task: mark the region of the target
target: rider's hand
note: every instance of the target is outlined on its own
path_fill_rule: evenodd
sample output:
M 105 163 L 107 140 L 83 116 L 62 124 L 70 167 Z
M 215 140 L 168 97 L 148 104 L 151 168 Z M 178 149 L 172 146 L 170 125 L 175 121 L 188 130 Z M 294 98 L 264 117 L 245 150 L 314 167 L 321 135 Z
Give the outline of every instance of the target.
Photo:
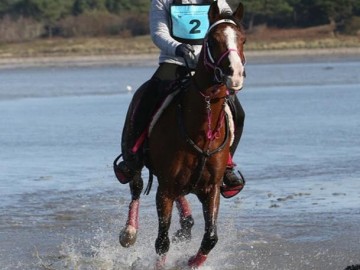
M 196 58 L 194 53 L 195 51 L 191 45 L 187 44 L 181 44 L 177 46 L 175 52 L 176 56 L 183 57 L 186 61 L 190 68 L 194 68 L 196 65 Z
M 183 57 L 187 56 L 185 55 L 193 54 L 194 52 L 194 50 L 192 46 L 188 44 L 181 44 L 177 46 L 175 52 L 176 56 Z

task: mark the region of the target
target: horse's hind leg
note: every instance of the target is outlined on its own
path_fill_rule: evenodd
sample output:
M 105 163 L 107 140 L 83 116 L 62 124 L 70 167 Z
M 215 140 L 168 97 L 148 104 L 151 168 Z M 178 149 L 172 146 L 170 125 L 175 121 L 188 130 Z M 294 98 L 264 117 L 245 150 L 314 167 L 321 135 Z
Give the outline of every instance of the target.
M 128 217 L 125 228 L 120 232 L 119 240 L 121 245 L 124 247 L 130 247 L 136 242 L 138 226 L 139 226 L 139 213 L 140 197 L 143 187 L 143 181 L 141 177 L 141 172 L 139 172 L 133 179 L 130 183 L 129 182 L 132 197 L 132 201 L 130 202 L 129 207 Z
M 202 204 L 203 208 L 203 212 L 205 223 L 205 233 L 202 240 L 200 248 L 196 255 L 189 259 L 188 264 L 191 268 L 197 268 L 201 266 L 205 261 L 209 252 L 213 249 L 216 244 L 218 240 L 217 231 L 217 218 L 219 206 L 220 196 L 220 192 L 219 187 L 214 187 L 212 192 L 206 196 L 198 196 Z
M 187 241 L 191 239 L 191 230 L 194 224 L 194 220 L 192 216 L 190 205 L 186 198 L 183 196 L 181 196 L 176 199 L 176 205 L 180 215 L 180 224 L 181 228 L 177 231 L 173 237 L 173 242 Z
M 158 189 L 156 199 L 158 218 L 159 227 L 158 228 L 158 235 L 155 244 L 156 252 L 159 256 L 157 262 L 156 269 L 163 269 L 165 265 L 166 257 L 166 253 L 168 252 L 170 245 L 170 240 L 168 234 L 169 227 L 170 227 L 173 204 L 174 200 L 167 195 L 166 192 L 162 192 L 159 187 Z

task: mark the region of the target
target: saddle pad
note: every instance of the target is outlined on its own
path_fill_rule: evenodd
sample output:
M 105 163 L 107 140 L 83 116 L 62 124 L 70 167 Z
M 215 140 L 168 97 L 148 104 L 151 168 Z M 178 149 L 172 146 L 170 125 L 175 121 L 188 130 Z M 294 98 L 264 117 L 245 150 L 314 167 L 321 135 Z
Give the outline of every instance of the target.
M 154 126 L 160 117 L 163 112 L 171 102 L 176 95 L 180 92 L 180 88 L 179 90 L 173 92 L 166 97 L 158 109 L 153 116 L 148 129 L 148 137 L 150 137 L 150 135 Z

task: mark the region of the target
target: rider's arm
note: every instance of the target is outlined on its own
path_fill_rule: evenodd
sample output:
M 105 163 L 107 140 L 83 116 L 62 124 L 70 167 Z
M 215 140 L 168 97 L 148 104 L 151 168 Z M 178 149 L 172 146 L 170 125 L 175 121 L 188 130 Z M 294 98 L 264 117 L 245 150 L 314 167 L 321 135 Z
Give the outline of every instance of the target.
M 180 57 L 176 55 L 176 49 L 181 43 L 177 41 L 171 36 L 170 31 L 171 18 L 170 13 L 170 6 L 172 2 L 171 0 L 152 0 L 151 4 L 150 15 L 150 29 L 151 37 L 154 43 L 160 50 L 159 62 L 166 62 L 178 64 L 185 65 L 184 60 Z M 229 6 L 225 0 L 218 0 L 219 9 L 223 12 L 232 12 Z M 195 57 L 198 57 L 202 46 L 200 45 L 194 45 L 193 48 Z
M 160 50 L 166 54 L 175 56 L 175 51 L 177 46 L 181 44 L 181 43 L 172 38 L 170 34 L 170 1 L 166 0 L 153 0 L 151 4 L 150 17 L 150 31 L 152 39 L 154 43 Z

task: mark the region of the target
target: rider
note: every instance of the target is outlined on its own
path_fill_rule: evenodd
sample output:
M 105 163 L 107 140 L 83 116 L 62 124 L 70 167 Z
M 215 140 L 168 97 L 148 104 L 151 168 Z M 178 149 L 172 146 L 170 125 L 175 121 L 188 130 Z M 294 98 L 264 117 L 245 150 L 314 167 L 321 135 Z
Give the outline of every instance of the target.
M 144 157 L 142 149 L 137 147 L 137 140 L 143 133 L 149 123 L 152 114 L 160 98 L 166 94 L 163 86 L 182 78 L 188 74 L 188 68 L 194 69 L 202 46 L 203 39 L 209 26 L 208 15 L 208 10 L 212 0 L 152 0 L 151 4 L 150 19 L 150 30 L 152 39 L 156 46 L 160 49 L 159 66 L 150 80 L 145 83 L 137 90 L 129 107 L 124 126 L 121 145 L 122 147 L 123 161 L 117 164 L 115 159 L 114 166 L 115 174 L 120 182 L 124 184 L 129 182 L 136 177 L 141 177 L 141 171 L 144 165 Z M 234 95 L 229 104 L 234 117 L 235 127 L 235 138 L 230 150 L 232 157 L 241 138 L 244 122 L 245 114 L 237 97 Z M 230 158 L 224 177 L 223 182 L 227 187 L 240 187 L 239 190 L 245 185 L 244 180 L 236 175 L 234 171 L 235 166 Z M 218 6 L 221 12 L 232 14 L 232 12 L 225 0 L 218 0 Z

